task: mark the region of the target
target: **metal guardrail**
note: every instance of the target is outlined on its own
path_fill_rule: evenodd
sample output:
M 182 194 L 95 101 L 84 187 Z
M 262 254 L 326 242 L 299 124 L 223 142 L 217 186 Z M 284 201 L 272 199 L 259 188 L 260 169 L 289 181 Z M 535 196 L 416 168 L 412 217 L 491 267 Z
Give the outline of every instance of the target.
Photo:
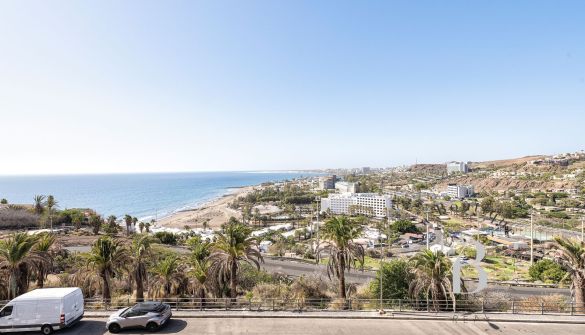
M 248 299 L 241 297 L 236 299 L 224 298 L 165 298 L 156 300 L 170 305 L 173 310 L 178 311 L 253 311 L 328 312 L 344 311 L 367 312 L 383 310 L 390 312 L 413 312 L 428 313 L 449 312 L 523 314 L 558 315 L 585 315 L 585 308 L 569 301 L 491 300 L 459 300 L 454 306 L 452 301 L 445 300 L 433 302 L 399 299 L 388 299 L 381 301 L 377 299 L 340 299 L 332 298 L 310 299 Z M 130 306 L 136 303 L 135 299 L 113 299 L 108 302 L 100 298 L 87 298 L 85 302 L 85 310 L 90 311 L 112 311 Z M 0 301 L 0 308 L 4 306 L 9 301 Z
M 585 308 L 570 301 L 537 301 L 515 300 L 462 300 L 453 305 L 452 301 L 440 301 L 432 302 L 398 299 L 389 299 L 381 301 L 377 299 L 339 299 L 333 298 L 311 299 L 248 299 L 241 297 L 236 299 L 224 298 L 166 298 L 156 300 L 169 304 L 173 310 L 180 311 L 280 311 L 299 312 L 326 311 L 330 312 L 343 311 L 369 312 L 383 310 L 391 312 L 417 312 L 426 313 L 449 312 L 489 313 L 557 315 L 585 315 Z M 107 303 L 101 299 L 85 299 L 85 310 L 115 310 L 130 306 L 137 302 L 132 299 L 114 299 Z

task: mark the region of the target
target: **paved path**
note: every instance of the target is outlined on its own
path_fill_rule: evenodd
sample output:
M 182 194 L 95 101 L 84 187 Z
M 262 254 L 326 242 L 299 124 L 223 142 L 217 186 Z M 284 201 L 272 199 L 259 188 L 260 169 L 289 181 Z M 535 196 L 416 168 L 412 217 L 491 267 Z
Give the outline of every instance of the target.
M 170 319 L 169 324 L 158 332 L 158 334 L 266 334 L 274 335 L 307 334 L 318 334 L 353 335 L 357 334 L 380 335 L 400 335 L 404 334 L 425 335 L 433 335 L 504 334 L 508 335 L 523 334 L 552 334 L 559 335 L 580 334 L 585 331 L 585 325 L 520 323 L 505 323 L 480 321 L 472 322 L 396 320 L 390 319 L 369 319 L 365 320 L 345 319 L 286 319 L 262 318 L 258 319 L 230 318 L 178 319 Z M 105 329 L 105 319 L 85 319 L 70 329 L 55 334 L 72 335 L 94 335 L 109 334 Z M 140 330 L 123 331 L 121 334 L 149 334 L 148 332 Z

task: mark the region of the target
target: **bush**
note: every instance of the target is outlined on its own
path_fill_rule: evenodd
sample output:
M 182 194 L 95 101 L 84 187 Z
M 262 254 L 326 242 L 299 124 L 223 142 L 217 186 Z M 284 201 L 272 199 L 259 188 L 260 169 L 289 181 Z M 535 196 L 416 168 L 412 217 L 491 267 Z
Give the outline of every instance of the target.
M 512 297 L 509 293 L 485 290 L 478 293 L 469 295 L 468 299 L 461 302 L 461 305 L 466 307 L 472 311 L 480 311 L 483 309 L 488 312 L 504 312 L 510 310 L 512 306 L 511 305 Z
M 419 231 L 415 224 L 408 220 L 398 220 L 391 225 L 391 229 L 394 231 L 401 233 L 418 233 Z
M 272 299 L 276 299 L 284 301 L 288 301 L 292 299 L 291 291 L 289 286 L 283 284 L 265 283 L 260 283 L 253 288 L 252 292 L 252 296 L 260 301 L 264 301 Z
M 567 300 L 567 298 L 561 295 L 550 295 L 548 296 L 532 296 L 521 299 L 517 305 L 517 310 L 524 312 L 540 312 L 543 308 L 545 312 L 565 312 L 570 310 L 570 304 Z
M 564 219 L 569 219 L 570 217 L 566 212 L 560 211 L 558 212 L 550 212 L 545 215 L 549 218 Z
M 239 275 L 239 284 L 240 288 L 244 291 L 250 291 L 256 286 L 263 283 L 271 283 L 273 277 L 268 273 L 266 271 L 260 270 L 249 264 L 242 264 Z
M 321 276 L 317 276 L 313 275 L 309 276 L 305 276 L 303 275 L 294 281 L 291 286 L 291 290 L 294 292 L 296 297 L 299 298 L 316 299 L 327 298 L 327 284 Z
M 163 232 L 158 232 L 154 234 L 155 238 L 157 238 L 160 242 L 161 243 L 167 245 L 176 245 L 177 243 L 177 236 L 170 232 L 161 231 Z
M 537 281 L 547 282 L 554 283 L 560 283 L 566 275 L 566 271 L 562 269 L 560 265 L 551 260 L 547 259 L 543 259 L 533 264 L 529 269 L 529 274 L 532 280 Z
M 463 245 L 458 248 L 457 249 L 458 254 L 465 256 L 469 258 L 474 259 L 476 258 L 477 251 L 475 247 L 473 246 L 467 245 Z
M 0 228 L 5 229 L 13 229 L 36 228 L 39 226 L 40 216 L 24 208 L 16 207 L 11 207 L 0 210 Z
M 407 299 L 408 297 L 409 286 L 412 276 L 409 271 L 409 265 L 407 261 L 402 259 L 396 259 L 383 264 L 382 268 L 377 273 L 376 279 L 371 282 L 370 287 L 372 294 L 376 297 L 380 297 L 380 276 L 382 276 L 382 282 L 383 290 L 382 294 L 384 299 Z

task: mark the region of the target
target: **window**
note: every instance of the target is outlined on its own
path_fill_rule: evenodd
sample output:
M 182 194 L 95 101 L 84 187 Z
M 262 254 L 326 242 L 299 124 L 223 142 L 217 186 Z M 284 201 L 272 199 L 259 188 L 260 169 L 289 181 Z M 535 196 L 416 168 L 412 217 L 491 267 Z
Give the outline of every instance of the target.
M 11 315 L 13 310 L 13 306 L 5 306 L 0 312 L 0 317 L 10 316 Z
M 146 315 L 148 313 L 147 311 L 137 310 L 136 311 L 132 310 L 125 314 L 124 317 L 136 317 Z

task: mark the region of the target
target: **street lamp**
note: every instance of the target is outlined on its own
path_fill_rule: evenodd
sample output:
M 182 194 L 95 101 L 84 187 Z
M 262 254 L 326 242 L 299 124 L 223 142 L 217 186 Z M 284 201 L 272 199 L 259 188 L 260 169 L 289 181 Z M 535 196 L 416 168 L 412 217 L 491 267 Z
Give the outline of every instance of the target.
M 379 232 L 380 240 L 382 242 L 380 259 L 379 278 L 380 301 L 380 305 L 379 314 L 385 314 L 383 306 L 383 262 L 385 255 L 385 248 L 383 242 L 382 232 Z M 387 213 L 386 217 L 386 221 L 384 223 L 384 230 L 386 234 L 386 242 L 389 246 L 389 229 L 390 213 L 390 209 L 387 205 L 386 209 Z

